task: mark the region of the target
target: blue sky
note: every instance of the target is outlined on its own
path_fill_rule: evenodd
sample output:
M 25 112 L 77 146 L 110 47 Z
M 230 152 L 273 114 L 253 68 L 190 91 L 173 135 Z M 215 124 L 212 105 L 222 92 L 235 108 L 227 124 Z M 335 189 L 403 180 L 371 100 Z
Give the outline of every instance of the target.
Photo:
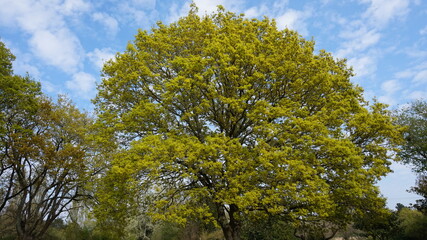
M 215 11 L 217 5 L 222 5 L 228 10 L 239 13 L 245 13 L 247 17 L 261 18 L 265 16 L 276 19 L 278 27 L 282 29 L 286 27 L 296 30 L 306 38 L 315 40 L 317 49 L 324 49 L 338 58 L 347 58 L 357 75 L 351 80 L 365 89 L 365 97 L 369 100 L 375 97 L 381 102 L 389 104 L 391 108 L 396 108 L 416 99 L 427 98 L 427 1 L 419 0 L 350 0 L 346 1 L 322 0 L 304 1 L 288 0 L 255 1 L 233 0 L 194 0 L 201 14 Z M 138 28 L 150 30 L 158 20 L 169 24 L 188 12 L 190 1 L 130 0 L 107 0 L 103 1 L 77 0 L 0 0 L 0 37 L 18 58 L 14 64 L 15 73 L 22 75 L 28 73 L 35 79 L 42 82 L 44 92 L 53 97 L 59 94 L 66 94 L 81 108 L 93 110 L 90 100 L 96 95 L 96 85 L 101 79 L 100 73 L 103 61 L 110 59 L 116 53 L 124 50 L 128 42 L 133 40 Z M 408 167 L 394 163 L 393 168 L 395 172 L 380 182 L 381 191 L 388 199 L 388 206 L 393 209 L 397 202 L 408 204 L 418 197 L 405 191 L 415 183 L 415 177 Z

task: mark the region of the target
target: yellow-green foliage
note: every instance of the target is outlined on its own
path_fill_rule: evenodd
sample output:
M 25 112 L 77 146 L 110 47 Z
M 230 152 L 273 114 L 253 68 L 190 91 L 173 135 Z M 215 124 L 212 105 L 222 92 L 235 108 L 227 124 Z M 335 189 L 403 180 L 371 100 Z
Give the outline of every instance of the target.
M 383 203 L 375 183 L 390 171 L 390 156 L 401 136 L 401 129 L 394 125 L 384 105 L 377 103 L 370 105 L 362 99 L 362 89 L 349 82 L 352 72 L 344 60 L 336 60 L 326 51 L 314 52 L 314 42 L 305 40 L 295 32 L 287 29 L 280 31 L 271 19 L 249 19 L 220 9 L 216 14 L 200 17 L 193 8 L 187 16 L 168 26 L 161 23 L 150 31 L 139 31 L 133 43 L 104 66 L 103 79 L 95 102 L 99 115 L 99 121 L 105 128 L 106 138 L 116 140 L 121 150 L 112 163 L 112 167 L 106 180 L 112 180 L 112 176 L 126 176 L 128 180 L 114 182 L 125 186 L 108 188 L 102 193 L 106 199 L 117 194 L 113 189 L 128 189 L 119 200 L 133 202 L 144 188 L 151 197 L 150 211 L 154 218 L 185 223 L 187 218 L 198 218 L 223 224 L 220 212 L 225 209 L 238 220 L 240 215 L 253 211 L 282 215 L 294 220 L 325 219 L 329 221 L 347 222 L 356 214 L 363 212 L 366 201 Z

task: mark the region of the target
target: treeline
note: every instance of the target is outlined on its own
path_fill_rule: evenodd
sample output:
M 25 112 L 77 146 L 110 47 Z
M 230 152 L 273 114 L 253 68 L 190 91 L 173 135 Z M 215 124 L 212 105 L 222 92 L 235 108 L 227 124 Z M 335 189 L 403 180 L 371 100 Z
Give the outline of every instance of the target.
M 194 5 L 188 15 L 169 25 L 159 23 L 151 32 L 140 31 L 125 51 L 106 63 L 94 102 L 96 111 L 94 117 L 77 109 L 71 101 L 62 95 L 55 102 L 42 93 L 40 84 L 29 76 L 14 75 L 12 67 L 13 54 L 0 42 L 0 239 L 228 239 L 297 239 L 308 240 L 359 237 L 370 239 L 425 239 L 427 226 L 426 205 L 427 107 L 425 102 L 417 102 L 405 109 L 392 113 L 381 103 L 363 100 L 363 90 L 351 83 L 352 69 L 346 66 L 346 61 L 334 59 L 327 51 L 314 52 L 314 42 L 305 40 L 297 33 L 287 29 L 279 31 L 272 19 L 248 19 L 220 8 L 215 14 L 200 17 Z M 417 185 L 411 190 L 425 197 L 412 206 L 400 206 L 394 211 L 387 209 L 376 183 L 389 172 L 391 161 L 401 159 L 412 166 L 420 175 Z

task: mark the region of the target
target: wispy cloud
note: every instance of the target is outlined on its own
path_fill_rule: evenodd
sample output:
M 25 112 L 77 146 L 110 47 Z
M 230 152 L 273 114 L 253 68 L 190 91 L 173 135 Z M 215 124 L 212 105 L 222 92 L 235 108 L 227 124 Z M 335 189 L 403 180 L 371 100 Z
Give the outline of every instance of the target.
M 416 75 L 414 77 L 412 82 L 416 84 L 427 84 L 427 69 L 423 69 L 425 70 L 422 70 L 416 73 Z
M 114 36 L 116 35 L 119 29 L 119 24 L 117 20 L 113 17 L 106 13 L 98 12 L 96 12 L 92 14 L 92 19 L 93 17 L 94 21 L 98 22 L 105 26 L 107 30 L 109 35 Z
M 131 0 L 132 6 L 139 8 L 148 9 L 154 9 L 156 6 L 156 0 Z
M 188 12 L 190 9 L 189 4 L 179 5 L 175 2 L 169 6 L 168 11 L 167 23 L 171 23 L 176 21 L 181 17 L 188 13 Z
M 88 53 L 87 56 L 92 63 L 100 70 L 101 70 L 105 62 L 113 58 L 114 58 L 115 52 L 110 48 L 106 48 L 100 49 L 96 48 L 91 52 Z
M 398 80 L 388 80 L 390 81 L 383 82 L 381 85 L 381 89 L 384 91 L 389 95 L 394 93 L 402 89 L 402 86 Z
M 396 98 L 395 98 L 392 96 L 387 95 L 384 95 L 379 97 L 378 96 L 378 100 L 379 102 L 387 104 L 391 106 L 395 105 L 397 102 Z
M 262 5 L 256 6 L 254 6 L 244 11 L 245 16 L 248 18 L 255 18 L 260 17 L 264 15 L 269 11 L 269 7 L 267 5 L 263 4 Z
M 57 67 L 66 72 L 71 73 L 78 70 L 80 64 L 83 58 L 83 50 L 81 46 L 78 38 L 74 35 L 66 28 L 51 31 L 47 30 L 41 30 L 34 32 L 29 41 L 29 44 L 34 54 L 44 61 L 50 65 Z
M 218 5 L 222 5 L 225 6 L 226 0 L 213 0 L 209 1 L 199 0 L 195 0 L 194 2 L 199 9 L 199 13 L 200 12 L 203 14 L 210 14 L 214 12 L 216 12 L 217 8 Z
M 117 10 L 114 16 L 121 24 L 129 25 L 130 24 L 135 26 L 138 28 L 147 28 L 152 27 L 152 23 L 156 21 L 158 17 L 158 11 L 154 8 L 155 4 L 154 1 L 145 1 L 150 4 L 142 4 L 143 1 L 136 5 L 134 3 L 125 1 L 119 1 L 117 5 L 115 6 Z
M 309 18 L 313 17 L 314 13 L 312 6 L 307 4 L 300 10 L 289 7 L 289 0 L 279 0 L 275 1 L 269 6 L 265 4 L 261 4 L 256 6 L 253 6 L 245 10 L 244 11 L 245 16 L 249 18 L 258 18 L 262 17 L 267 16 L 276 20 L 278 28 L 281 29 L 287 28 L 298 31 L 301 35 L 305 36 L 309 36 L 308 26 L 307 22 Z
M 360 26 L 352 27 L 344 31 L 339 34 L 340 37 L 345 39 L 342 45 L 342 47 L 337 53 L 337 57 L 345 57 L 355 53 L 361 52 L 378 43 L 382 35 L 375 29 L 369 29 L 364 25 L 359 22 L 354 24 Z
M 418 81 L 422 81 L 420 80 L 425 79 L 427 71 L 427 61 L 423 62 L 422 62 L 416 65 L 401 71 L 395 73 L 395 77 L 401 79 L 410 79 L 415 82 Z
M 190 0 L 183 2 L 181 6 L 175 2 L 169 7 L 168 15 L 167 19 L 169 23 L 177 20 L 181 17 L 187 14 L 190 9 L 190 3 L 194 3 L 198 9 L 198 14 L 202 16 L 202 15 L 211 14 L 217 11 L 219 5 L 223 6 L 226 10 L 238 13 L 245 11 L 245 0 L 208 0 L 210 1 L 202 0 L 195 0 L 189 1 Z
M 423 90 L 425 91 L 421 91 L 419 90 L 413 91 L 408 94 L 408 98 L 411 100 L 426 100 L 427 96 L 427 89 Z
M 0 23 L 5 25 L 18 27 L 30 35 L 28 43 L 32 50 L 33 54 L 50 65 L 57 67 L 66 72 L 72 72 L 77 70 L 78 66 L 82 59 L 83 50 L 79 40 L 69 29 L 64 19 L 64 15 L 79 12 L 83 12 L 89 9 L 89 5 L 80 0 L 74 1 L 56 2 L 57 6 L 51 2 L 23 0 L 19 1 L 12 0 L 1 3 L 7 7 L 0 8 Z
M 383 27 L 387 24 L 392 20 L 399 17 L 404 17 L 409 11 L 409 6 L 410 0 L 362 0 L 363 3 L 368 3 L 369 7 L 363 15 L 368 21 L 376 27 L 379 28 Z
M 227 10 L 237 12 L 242 12 L 244 11 L 245 1 L 241 0 L 208 0 L 210 1 L 202 0 L 195 0 L 193 1 L 199 9 L 200 14 L 210 14 L 214 12 L 216 12 L 218 4 L 224 6 Z
M 400 81 L 404 81 L 408 83 L 407 86 L 408 90 L 403 93 L 405 99 L 411 100 L 422 99 L 426 99 L 427 95 L 427 62 L 422 62 L 412 67 L 396 73 L 394 74 L 395 78 L 399 79 Z
M 279 16 L 276 17 L 277 25 L 280 29 L 288 28 L 297 31 L 304 36 L 308 36 L 308 32 L 306 20 L 311 16 L 311 10 L 309 9 L 301 10 L 289 9 Z
M 359 78 L 371 75 L 375 72 L 377 68 L 376 63 L 376 58 L 372 55 L 368 54 L 366 55 L 362 54 L 357 56 L 351 57 L 348 60 L 348 65 L 353 67 L 354 72 L 355 72 L 357 77 Z
M 377 99 L 381 102 L 391 105 L 396 105 L 402 96 L 402 94 L 398 91 L 402 90 L 402 86 L 399 80 L 394 79 L 392 80 L 386 81 L 381 84 L 381 90 L 385 93 Z
M 95 89 L 96 78 L 92 75 L 88 73 L 84 72 L 78 72 L 74 74 L 73 75 L 71 80 L 66 82 L 67 89 L 68 88 L 72 90 L 73 90 L 81 96 L 86 97 L 89 99 L 93 96 L 90 95 L 93 94 L 93 90 Z
M 409 13 L 410 0 L 362 0 L 359 2 L 367 7 L 357 18 L 349 19 L 341 18 L 339 23 L 343 29 L 338 36 L 344 40 L 335 55 L 340 58 L 349 58 L 349 65 L 353 65 L 357 78 L 374 74 L 377 68 L 378 60 L 382 58 L 383 50 L 384 52 L 383 46 L 378 46 L 382 39 L 384 29 L 392 20 L 405 17 Z
M 65 0 L 62 5 L 61 4 L 58 10 L 65 14 L 66 15 L 74 15 L 83 13 L 88 11 L 92 8 L 91 4 L 83 0 Z

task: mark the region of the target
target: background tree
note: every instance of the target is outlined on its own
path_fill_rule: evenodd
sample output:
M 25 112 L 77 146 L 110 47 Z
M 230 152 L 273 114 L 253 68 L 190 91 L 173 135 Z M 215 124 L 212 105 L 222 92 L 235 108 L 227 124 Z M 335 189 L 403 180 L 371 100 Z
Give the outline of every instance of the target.
M 410 164 L 415 172 L 419 173 L 423 173 L 427 172 L 427 102 L 423 101 L 415 101 L 407 107 L 402 109 L 397 113 L 399 124 L 407 126 L 407 131 L 405 132 L 405 136 L 406 144 L 402 146 L 402 150 L 399 155 L 400 155 L 405 163 Z
M 279 32 L 274 21 L 251 19 L 225 11 L 220 7 L 216 14 L 199 17 L 196 13 L 197 9 L 193 6 L 189 15 L 170 25 L 160 24 L 150 32 L 139 31 L 134 42 L 127 45 L 127 50 L 105 65 L 103 71 L 104 77 L 95 100 L 100 122 L 105 130 L 105 138 L 117 142 L 120 149 L 114 160 L 106 178 L 111 190 L 102 192 L 100 207 L 125 209 L 141 199 L 144 191 L 154 195 L 149 209 L 155 219 L 172 220 L 183 223 L 190 219 L 201 219 L 207 222 L 213 222 L 222 228 L 226 239 L 240 239 L 241 220 L 253 210 L 261 214 L 280 216 L 297 227 L 304 222 L 327 221 L 334 225 L 343 226 L 363 211 L 366 202 L 383 202 L 374 183 L 389 172 L 391 154 L 400 139 L 400 128 L 394 125 L 388 111 L 381 103 L 368 104 L 362 97 L 362 90 L 349 82 L 352 73 L 343 60 L 336 60 L 327 52 L 314 53 L 314 42 L 303 39 L 296 32 L 286 29 Z M 111 184 L 110 179 L 120 180 Z
M 414 205 L 415 209 L 416 208 L 427 216 L 427 175 L 419 175 L 415 186 L 411 188 L 411 191 L 423 197 L 423 199 L 418 199 Z
M 253 240 L 261 239 L 268 240 L 297 240 L 298 238 L 294 236 L 295 230 L 293 226 L 289 222 L 283 221 L 280 217 L 274 216 L 259 217 L 255 211 L 248 216 L 246 215 L 247 219 L 243 219 L 242 230 L 242 239 Z
M 396 239 L 411 240 L 419 240 L 426 239 L 427 235 L 427 216 L 423 215 L 420 211 L 405 207 L 397 212 L 400 230 L 400 233 Z
M 15 58 L 1 41 L 0 44 L 0 110 L 0 167 L 0 214 L 9 200 L 21 192 L 29 186 L 23 186 L 20 188 L 15 183 L 18 172 L 15 167 L 16 163 L 12 160 L 14 155 L 30 155 L 30 149 L 26 149 L 25 152 L 19 153 L 12 151 L 13 146 L 19 146 L 20 143 L 13 144 L 14 140 L 19 135 L 27 139 L 31 138 L 31 129 L 34 128 L 34 123 L 36 120 L 36 114 L 37 110 L 40 106 L 37 100 L 42 95 L 41 91 L 40 84 L 29 79 L 29 77 L 24 77 L 13 75 L 12 62 Z
M 427 177 L 426 179 L 427 171 L 427 102 L 423 101 L 415 101 L 405 108 L 404 108 L 397 112 L 398 120 L 399 124 L 406 126 L 405 138 L 406 142 L 402 147 L 402 150 L 399 155 L 400 155 L 405 163 L 411 165 L 413 170 L 414 171 L 419 174 L 416 186 L 410 190 L 422 196 L 424 198 L 416 201 L 418 202 L 414 206 L 419 210 L 427 214 Z
M 41 239 L 49 227 L 60 214 L 69 210 L 73 201 L 83 200 L 89 194 L 83 190 L 84 184 L 89 178 L 93 172 L 88 161 L 91 152 L 85 138 L 88 129 L 92 121 L 86 114 L 82 113 L 67 99 L 59 97 L 58 102 L 54 103 L 42 94 L 39 83 L 27 77 L 11 75 L 11 70 L 7 70 L 9 75 L 0 76 L 0 106 L 1 110 L 0 121 L 0 180 L 1 184 L 0 191 L 0 210 L 8 210 L 0 213 L 7 212 L 2 218 L 11 218 L 7 221 L 13 222 L 19 239 Z M 4 64 L 9 57 L 1 61 L 3 66 L 11 66 L 11 64 Z
M 399 225 L 398 215 L 396 211 L 392 211 L 388 209 L 381 209 L 378 211 L 367 211 L 357 219 L 353 225 L 354 228 L 364 231 L 357 235 L 365 237 L 369 237 L 374 240 L 382 240 L 399 239 L 401 233 L 401 229 Z
M 5 45 L 4 43 L 0 41 L 0 77 L 6 76 L 10 76 L 13 74 L 12 63 L 15 59 L 15 57 Z

